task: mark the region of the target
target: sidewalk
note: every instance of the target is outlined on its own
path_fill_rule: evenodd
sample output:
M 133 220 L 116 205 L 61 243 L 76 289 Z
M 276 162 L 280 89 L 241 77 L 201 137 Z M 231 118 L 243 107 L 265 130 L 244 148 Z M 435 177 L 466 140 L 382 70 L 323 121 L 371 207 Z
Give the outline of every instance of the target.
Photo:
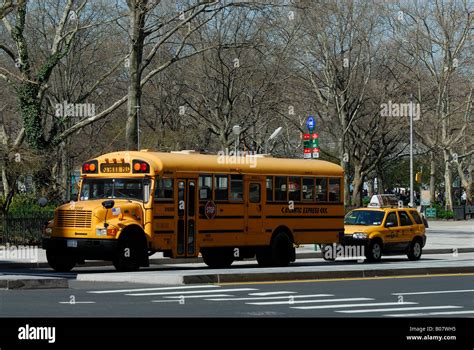
M 423 253 L 426 254 L 433 254 L 463 252 L 474 252 L 474 220 L 456 221 L 434 221 L 429 221 L 429 227 L 427 230 L 427 241 Z M 0 247 L 0 268 L 11 268 L 20 267 L 24 268 L 33 267 L 48 267 L 45 250 L 34 247 L 28 247 L 27 255 L 19 256 L 8 257 L 4 247 Z M 201 262 L 202 258 L 182 259 L 175 259 L 163 258 L 162 253 L 156 253 L 150 257 L 150 264 L 172 264 Z M 313 244 L 303 245 L 296 249 L 297 259 L 308 258 L 321 258 L 319 247 L 316 251 Z M 110 265 L 110 262 L 98 261 L 89 261 L 84 265 L 79 266 L 97 266 Z

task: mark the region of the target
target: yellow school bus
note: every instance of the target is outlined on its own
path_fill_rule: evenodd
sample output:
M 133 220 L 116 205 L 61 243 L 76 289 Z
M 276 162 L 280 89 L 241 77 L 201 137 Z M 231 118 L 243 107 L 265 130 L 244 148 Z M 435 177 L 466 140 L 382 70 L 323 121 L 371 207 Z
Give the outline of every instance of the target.
M 339 243 L 344 236 L 343 171 L 340 166 L 323 160 L 281 159 L 258 155 L 233 156 L 200 154 L 190 151 L 164 153 L 144 150 L 109 153 L 85 162 L 82 167 L 78 199 L 55 209 L 54 219 L 44 228 L 43 244 L 50 267 L 58 271 L 70 271 L 76 264 L 89 260 L 109 260 L 120 271 L 131 271 L 149 265 L 149 256 L 157 252 L 171 258 L 189 258 L 201 255 L 207 265 L 214 268 L 229 267 L 234 260 L 256 257 L 259 266 L 286 266 L 295 259 L 295 247 L 301 244 L 326 244 Z

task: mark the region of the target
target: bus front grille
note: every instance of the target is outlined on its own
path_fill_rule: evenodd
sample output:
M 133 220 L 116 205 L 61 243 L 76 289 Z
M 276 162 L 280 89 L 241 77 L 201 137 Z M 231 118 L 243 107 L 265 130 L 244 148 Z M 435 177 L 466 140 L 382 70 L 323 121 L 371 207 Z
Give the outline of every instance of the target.
M 56 225 L 59 227 L 67 227 L 86 228 L 90 228 L 91 226 L 92 212 L 83 210 L 58 210 L 56 213 Z

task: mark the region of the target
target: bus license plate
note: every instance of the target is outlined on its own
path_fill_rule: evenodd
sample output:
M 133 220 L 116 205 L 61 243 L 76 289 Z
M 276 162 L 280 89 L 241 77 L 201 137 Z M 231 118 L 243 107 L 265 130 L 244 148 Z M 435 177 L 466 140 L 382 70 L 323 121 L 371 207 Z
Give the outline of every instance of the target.
M 67 240 L 67 247 L 76 248 L 77 248 L 77 240 Z

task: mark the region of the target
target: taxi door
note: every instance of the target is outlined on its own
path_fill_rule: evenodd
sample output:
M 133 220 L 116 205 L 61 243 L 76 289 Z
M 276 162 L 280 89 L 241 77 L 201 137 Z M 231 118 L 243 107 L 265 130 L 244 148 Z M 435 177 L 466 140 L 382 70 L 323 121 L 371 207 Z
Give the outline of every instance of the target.
M 384 248 L 391 249 L 395 248 L 402 234 L 402 230 L 399 224 L 399 220 L 396 211 L 391 211 L 387 213 L 384 225 L 385 230 L 383 236 L 384 244 Z
M 399 210 L 398 213 L 400 222 L 400 226 L 402 230 L 402 235 L 399 243 L 408 244 L 414 239 L 412 238 L 416 236 L 416 235 L 418 231 L 417 228 L 412 220 L 408 214 L 406 210 Z

